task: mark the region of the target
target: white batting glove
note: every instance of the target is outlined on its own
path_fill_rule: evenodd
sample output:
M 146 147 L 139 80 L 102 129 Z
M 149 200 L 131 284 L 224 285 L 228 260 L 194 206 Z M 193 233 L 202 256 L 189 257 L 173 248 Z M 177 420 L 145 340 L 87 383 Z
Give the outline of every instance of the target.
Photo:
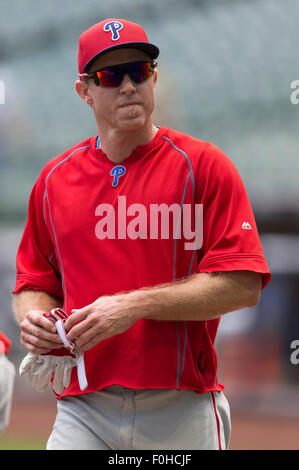
M 27 374 L 30 383 L 39 391 L 43 391 L 49 384 L 53 375 L 53 388 L 57 394 L 61 394 L 64 388 L 68 387 L 70 383 L 72 367 L 77 366 L 78 377 L 80 388 L 82 391 L 88 386 L 85 372 L 84 359 L 83 354 L 79 354 L 74 350 L 74 345 L 67 337 L 63 324 L 67 316 L 63 310 L 57 308 L 43 315 L 54 322 L 58 333 L 65 347 L 72 353 L 74 357 L 67 355 L 63 356 L 43 355 L 29 353 L 25 356 L 20 365 L 19 372 L 20 376 Z
M 77 359 L 67 356 L 37 355 L 39 354 L 28 353 L 21 363 L 19 370 L 20 375 L 28 374 L 28 379 L 32 386 L 38 391 L 44 391 L 50 383 L 53 374 L 53 387 L 56 393 L 58 394 L 62 393 L 63 389 L 68 387 L 70 383 L 71 373 L 73 367 L 77 365 Z

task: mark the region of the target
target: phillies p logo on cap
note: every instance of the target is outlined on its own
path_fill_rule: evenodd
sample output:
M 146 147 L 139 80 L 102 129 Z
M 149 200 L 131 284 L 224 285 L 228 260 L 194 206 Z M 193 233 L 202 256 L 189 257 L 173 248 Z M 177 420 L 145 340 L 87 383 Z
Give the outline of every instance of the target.
M 123 25 L 121 22 L 115 21 L 110 21 L 104 25 L 104 31 L 107 32 L 111 31 L 112 35 L 112 40 L 115 41 L 120 39 L 119 30 L 123 29 Z
M 157 58 L 159 54 L 159 48 L 153 44 L 150 43 L 144 30 L 140 25 L 125 19 L 117 18 L 108 18 L 95 24 L 81 34 L 79 40 L 78 63 L 78 70 L 79 74 L 85 73 L 90 65 L 100 56 L 114 49 L 127 48 L 131 47 L 143 51 L 153 60 Z

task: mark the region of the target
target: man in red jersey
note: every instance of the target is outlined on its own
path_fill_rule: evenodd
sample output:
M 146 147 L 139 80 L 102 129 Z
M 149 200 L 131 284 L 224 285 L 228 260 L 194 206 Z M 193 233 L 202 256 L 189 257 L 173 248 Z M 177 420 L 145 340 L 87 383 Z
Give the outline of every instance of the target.
M 217 377 L 217 360 L 214 343 L 221 315 L 239 309 L 255 306 L 271 276 L 262 249 L 250 203 L 239 174 L 229 158 L 213 144 L 153 123 L 154 93 L 157 80 L 156 60 L 160 50 L 150 42 L 141 26 L 126 20 L 109 18 L 91 27 L 80 36 L 78 60 L 79 78 L 75 85 L 77 93 L 92 108 L 99 133 L 51 160 L 44 167 L 31 192 L 27 222 L 17 255 L 17 278 L 14 293 L 14 309 L 21 328 L 21 343 L 26 350 L 40 357 L 66 354 L 54 324 L 43 313 L 61 306 L 68 317 L 64 324 L 68 339 L 84 357 L 87 385 L 82 389 L 78 369 L 73 367 L 70 381 L 57 395 L 58 415 L 47 448 L 53 449 L 227 449 L 229 444 L 230 428 L 229 406 Z

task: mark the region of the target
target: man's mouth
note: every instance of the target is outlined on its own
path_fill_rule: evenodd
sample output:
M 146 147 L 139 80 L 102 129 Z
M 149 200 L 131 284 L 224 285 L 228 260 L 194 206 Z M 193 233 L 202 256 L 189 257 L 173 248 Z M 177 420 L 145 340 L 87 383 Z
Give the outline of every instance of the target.
M 122 103 L 124 104 L 120 105 L 121 108 L 131 106 L 138 105 L 142 104 L 138 102 L 128 102 L 126 103 Z

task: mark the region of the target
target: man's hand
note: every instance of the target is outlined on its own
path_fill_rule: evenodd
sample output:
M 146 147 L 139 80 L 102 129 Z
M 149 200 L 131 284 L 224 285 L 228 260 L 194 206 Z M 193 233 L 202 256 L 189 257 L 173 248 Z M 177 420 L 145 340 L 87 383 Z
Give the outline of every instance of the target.
M 82 351 L 89 350 L 101 341 L 123 332 L 130 328 L 137 320 L 136 307 L 133 298 L 130 294 L 118 294 L 111 296 L 105 296 L 101 297 L 91 304 L 81 309 L 71 310 L 73 312 L 67 320 L 64 325 L 67 335 L 70 340 L 75 342 L 76 348 Z
M 53 349 L 60 349 L 62 346 L 62 342 L 58 335 L 54 324 L 48 319 L 43 316 L 44 311 L 38 310 L 30 310 L 20 324 L 21 330 L 21 345 L 27 350 L 35 354 L 47 354 Z

